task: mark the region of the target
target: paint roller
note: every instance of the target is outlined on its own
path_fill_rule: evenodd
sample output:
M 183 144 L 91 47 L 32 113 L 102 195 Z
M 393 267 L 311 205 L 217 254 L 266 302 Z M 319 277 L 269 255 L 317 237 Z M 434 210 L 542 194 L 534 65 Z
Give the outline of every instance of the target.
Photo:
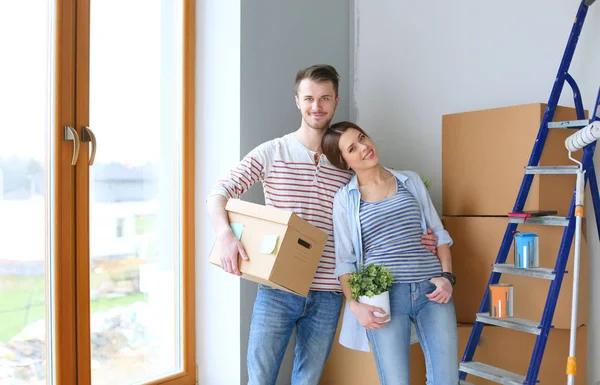
M 583 166 L 582 163 L 571 157 L 571 153 L 577 151 L 594 142 L 600 138 L 600 121 L 595 121 L 571 135 L 565 141 L 565 146 L 569 153 L 569 158 L 579 165 L 577 172 L 575 207 L 576 225 L 575 233 L 574 266 L 571 318 L 569 355 L 567 363 L 566 373 L 568 377 L 568 385 L 574 385 L 576 370 L 576 359 L 575 355 L 576 343 L 577 316 L 578 298 L 578 291 L 580 256 L 581 240 L 581 225 L 583 213 L 583 206 L 585 182 Z
M 565 140 L 565 146 L 569 152 L 574 152 L 590 144 L 600 138 L 600 121 L 595 121 L 571 135 Z

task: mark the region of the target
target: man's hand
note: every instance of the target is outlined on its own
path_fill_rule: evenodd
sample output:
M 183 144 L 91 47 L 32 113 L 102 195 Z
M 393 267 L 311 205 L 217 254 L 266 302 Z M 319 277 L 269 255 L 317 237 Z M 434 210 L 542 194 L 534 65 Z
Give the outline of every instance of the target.
M 221 255 L 220 257 L 222 269 L 229 273 L 241 276 L 238 265 L 238 259 L 240 255 L 244 260 L 248 260 L 246 252 L 243 246 L 235 236 L 230 226 L 226 208 L 227 200 L 224 196 L 218 195 L 213 195 L 207 199 L 207 210 L 218 237 L 218 241 L 221 248 Z
M 448 279 L 441 277 L 437 277 L 429 279 L 429 281 L 436 286 L 436 290 L 430 294 L 426 294 L 426 297 L 431 301 L 436 302 L 442 304 L 448 303 L 451 299 L 453 290 L 452 285 Z
M 425 245 L 425 248 L 430 251 L 434 254 L 437 254 L 437 249 L 438 237 L 434 234 L 430 228 L 427 228 L 427 234 L 425 234 L 421 235 L 421 240 L 423 245 Z
M 354 300 L 349 302 L 350 309 L 357 319 L 362 326 L 369 330 L 375 330 L 380 328 L 386 325 L 386 322 L 389 318 L 389 314 L 382 317 L 378 317 L 374 315 L 374 312 L 377 312 L 381 314 L 385 314 L 384 310 L 378 307 L 360 303 Z
M 249 259 L 243 246 L 231 231 L 222 233 L 222 235 L 218 237 L 221 249 L 221 255 L 220 257 L 222 269 L 229 273 L 239 276 L 241 276 L 238 265 L 238 257 L 241 256 L 245 260 L 249 260 Z

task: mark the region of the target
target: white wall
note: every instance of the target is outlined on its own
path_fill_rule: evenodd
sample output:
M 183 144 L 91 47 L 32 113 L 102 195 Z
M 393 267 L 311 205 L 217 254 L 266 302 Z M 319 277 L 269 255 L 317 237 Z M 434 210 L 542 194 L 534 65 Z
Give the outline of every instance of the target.
M 350 61 L 349 18 L 350 6 L 347 0 L 309 0 L 290 2 L 278 0 L 197 0 L 197 76 L 196 167 L 197 195 L 196 206 L 197 308 L 197 352 L 201 384 L 220 385 L 247 384 L 246 363 L 247 342 L 253 303 L 256 293 L 256 285 L 225 274 L 206 262 L 214 236 L 205 212 L 204 200 L 211 186 L 253 148 L 263 142 L 296 130 L 300 126 L 301 118 L 294 101 L 294 81 L 297 70 L 312 64 L 325 63 L 334 65 L 340 74 L 340 103 L 334 119 L 340 120 L 349 118 L 349 73 Z M 289 384 L 292 365 L 292 350 L 290 346 L 279 376 L 278 384 Z M 258 185 L 242 198 L 263 204 L 262 188 Z
M 418 171 L 433 180 L 432 195 L 437 208 L 441 210 L 441 118 L 443 114 L 511 105 L 547 101 L 579 2 L 575 0 L 436 1 L 355 0 L 356 36 L 353 98 L 357 110 L 358 122 L 374 137 L 385 163 L 393 167 Z M 585 107 L 591 110 L 600 82 L 600 54 L 598 43 L 600 32 L 600 4 L 595 4 L 590 9 L 570 72 L 578 82 L 582 92 Z M 590 251 L 590 302 L 591 318 L 588 332 L 588 385 L 600 381 L 600 367 L 593 364 L 600 361 L 600 284 L 596 278 L 600 271 L 600 245 L 591 239 L 599 239 L 594 224 L 588 221 L 588 239 Z M 573 105 L 571 91 L 566 87 L 561 105 Z M 588 198 L 588 216 L 592 217 L 591 202 Z
M 235 277 L 220 273 L 217 268 L 208 264 L 207 260 L 214 238 L 206 212 L 204 201 L 210 189 L 217 179 L 226 174 L 231 165 L 239 160 L 240 141 L 240 0 L 197 0 L 196 35 L 196 194 L 196 338 L 199 384 L 230 385 L 240 383 L 240 281 Z M 222 144 L 226 137 L 227 145 Z

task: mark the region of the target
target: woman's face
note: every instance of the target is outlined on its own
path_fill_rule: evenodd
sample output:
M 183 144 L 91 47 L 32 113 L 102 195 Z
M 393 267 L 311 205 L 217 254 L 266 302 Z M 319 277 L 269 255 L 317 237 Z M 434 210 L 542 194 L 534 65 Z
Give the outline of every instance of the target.
M 340 136 L 339 143 L 339 148 L 345 161 L 349 167 L 356 172 L 363 170 L 372 168 L 378 165 L 379 161 L 378 155 L 375 146 L 368 136 L 353 128 L 349 128 Z

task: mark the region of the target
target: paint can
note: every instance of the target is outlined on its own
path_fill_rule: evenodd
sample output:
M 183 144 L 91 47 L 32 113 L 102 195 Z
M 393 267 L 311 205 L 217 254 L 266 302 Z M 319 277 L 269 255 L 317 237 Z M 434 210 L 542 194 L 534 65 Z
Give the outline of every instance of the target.
M 506 318 L 513 317 L 513 284 L 503 284 L 494 284 L 490 285 L 490 316 L 494 318 Z
M 514 264 L 516 268 L 534 268 L 539 267 L 539 239 L 536 233 L 530 232 L 526 232 L 522 233 L 516 233 L 514 237 Z

